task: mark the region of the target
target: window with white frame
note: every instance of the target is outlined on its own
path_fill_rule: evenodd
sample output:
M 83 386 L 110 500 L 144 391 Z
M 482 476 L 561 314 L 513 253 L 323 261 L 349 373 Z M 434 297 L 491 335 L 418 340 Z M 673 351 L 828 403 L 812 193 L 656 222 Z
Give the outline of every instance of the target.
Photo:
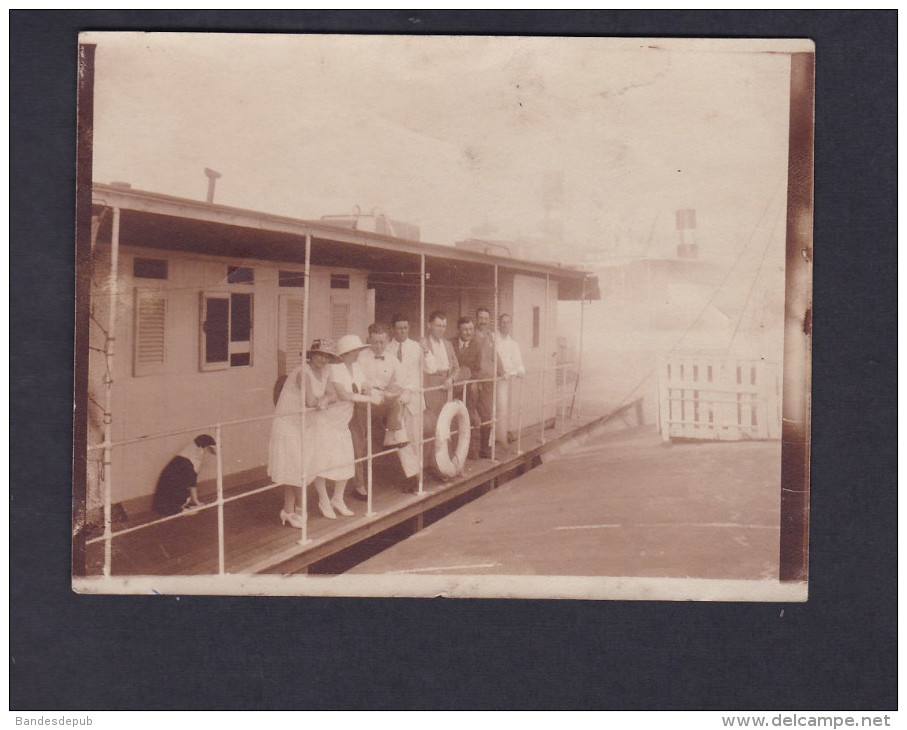
M 249 293 L 217 292 L 202 292 L 201 299 L 200 368 L 205 371 L 247 366 L 252 365 L 253 315 L 253 295 Z

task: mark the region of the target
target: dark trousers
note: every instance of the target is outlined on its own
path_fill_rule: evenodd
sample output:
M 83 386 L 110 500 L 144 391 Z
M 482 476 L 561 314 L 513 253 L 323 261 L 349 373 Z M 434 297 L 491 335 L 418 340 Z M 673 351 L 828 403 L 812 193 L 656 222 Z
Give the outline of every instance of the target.
M 436 390 L 424 392 L 425 408 L 423 426 L 424 436 L 430 437 L 435 435 L 437 422 L 440 412 L 448 400 L 448 391 L 444 388 Z M 426 374 L 424 377 L 424 386 L 426 389 L 441 385 L 447 380 L 447 373 L 443 374 Z
M 493 413 L 493 392 L 490 384 L 480 383 L 475 383 L 467 386 L 467 396 L 466 405 L 469 412 L 471 425 L 471 434 L 469 454 L 469 458 L 474 459 L 490 456 L 489 442 L 491 433 L 491 421 Z
M 493 383 L 477 383 L 478 392 L 477 409 L 481 425 L 479 429 L 479 452 L 482 457 L 490 457 L 491 450 L 489 446 L 492 429 L 492 425 L 494 396 Z

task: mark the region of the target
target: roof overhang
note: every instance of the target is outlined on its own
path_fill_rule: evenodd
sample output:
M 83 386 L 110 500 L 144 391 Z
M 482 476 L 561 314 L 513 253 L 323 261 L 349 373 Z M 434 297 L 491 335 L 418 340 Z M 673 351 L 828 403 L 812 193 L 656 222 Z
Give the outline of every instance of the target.
M 313 262 L 324 265 L 366 269 L 375 272 L 420 272 L 422 254 L 426 256 L 426 265 L 439 264 L 450 284 L 475 284 L 477 275 L 484 281 L 496 265 L 512 272 L 551 277 L 558 281 L 558 297 L 563 300 L 600 299 L 597 276 L 583 270 L 486 254 L 453 247 L 414 241 L 233 207 L 95 183 L 93 187 L 93 204 L 100 207 L 117 208 L 121 210 L 121 243 L 165 250 L 189 251 L 209 255 L 260 259 L 299 264 L 305 261 L 305 236 L 312 237 Z M 102 239 L 111 222 L 107 219 L 98 234 Z

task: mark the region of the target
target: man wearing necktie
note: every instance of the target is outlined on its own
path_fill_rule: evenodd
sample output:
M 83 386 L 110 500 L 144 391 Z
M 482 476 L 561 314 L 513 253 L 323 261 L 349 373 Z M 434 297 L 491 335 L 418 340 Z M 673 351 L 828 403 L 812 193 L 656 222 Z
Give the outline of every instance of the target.
M 393 357 L 398 363 L 397 383 L 403 391 L 400 398 L 403 429 L 409 443 L 397 450 L 406 480 L 402 491 L 414 494 L 418 489 L 420 437 L 422 433 L 423 413 L 426 404 L 421 392 L 423 371 L 434 367 L 434 359 L 425 354 L 419 343 L 409 338 L 409 321 L 405 315 L 395 314 L 391 321 L 391 333 L 393 338 L 385 351 L 385 357 Z
M 409 400 L 412 396 L 412 392 L 402 387 L 401 361 L 397 356 L 401 351 L 398 347 L 395 354 L 388 348 L 390 337 L 388 327 L 382 323 L 374 323 L 368 327 L 368 343 L 371 348 L 361 353 L 359 360 L 366 377 L 374 392 L 381 394 L 382 399 L 381 403 L 372 407 L 372 453 L 376 454 L 395 446 L 405 446 L 410 439 L 403 428 L 402 399 Z M 356 491 L 353 496 L 365 499 L 365 493 Z M 401 466 L 405 459 L 401 458 Z
M 490 378 L 493 372 L 493 354 L 488 343 L 475 336 L 475 324 L 471 317 L 465 316 L 458 319 L 458 335 L 450 340 L 451 344 L 456 350 L 460 368 L 459 381 L 463 382 L 468 380 Z M 483 392 L 482 383 L 469 383 L 466 387 L 465 403 L 469 412 L 472 431 L 470 442 L 469 458 L 474 459 L 483 458 L 486 454 L 487 444 L 490 433 L 490 414 L 487 419 L 489 423 L 483 425 L 484 418 L 480 406 Z M 462 387 L 456 387 L 454 397 L 462 397 Z
M 436 310 L 429 315 L 429 334 L 422 344 L 426 362 L 424 384 L 426 389 L 425 398 L 426 409 L 425 430 L 426 437 L 434 437 L 436 430 L 437 420 L 441 410 L 448 400 L 452 385 L 460 379 L 459 375 L 460 367 L 455 348 L 445 337 L 447 326 L 447 314 L 440 310 Z M 431 454 L 435 453 L 432 447 Z

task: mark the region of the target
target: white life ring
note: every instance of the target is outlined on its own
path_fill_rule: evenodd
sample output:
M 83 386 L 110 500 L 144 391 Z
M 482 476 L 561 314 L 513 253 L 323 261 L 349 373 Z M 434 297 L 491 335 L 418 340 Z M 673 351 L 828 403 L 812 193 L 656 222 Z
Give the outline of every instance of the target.
M 435 462 L 440 473 L 446 477 L 453 477 L 460 473 L 464 467 L 469 448 L 470 438 L 470 418 L 465 404 L 459 400 L 452 400 L 444 405 L 438 417 L 436 430 L 435 447 Z M 449 444 L 452 433 L 451 425 L 456 418 L 458 436 L 456 452 L 452 457 L 449 452 Z

